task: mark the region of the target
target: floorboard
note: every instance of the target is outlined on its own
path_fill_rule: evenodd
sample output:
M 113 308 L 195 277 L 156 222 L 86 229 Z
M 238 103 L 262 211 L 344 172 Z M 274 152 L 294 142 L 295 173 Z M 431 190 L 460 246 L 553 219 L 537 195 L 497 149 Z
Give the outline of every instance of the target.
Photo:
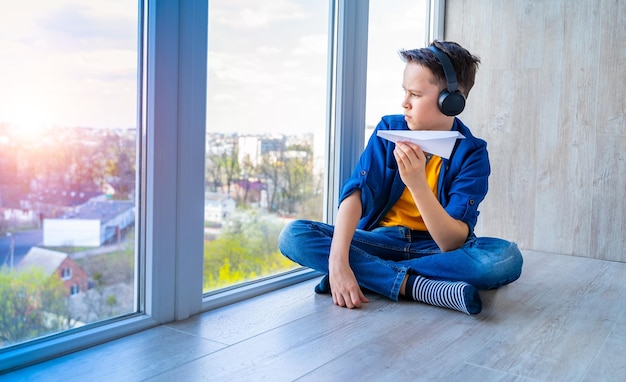
M 523 275 L 517 282 L 494 291 L 483 291 L 484 308 L 482 314 L 471 316 L 450 310 L 404 301 L 396 303 L 379 296 L 369 295 L 370 302 L 361 309 L 351 310 L 335 307 L 330 297 L 313 294 L 314 280 L 195 316 L 187 320 L 157 327 L 125 338 L 1 376 L 2 381 L 180 381 L 344 381 L 348 380 L 371 381 L 401 380 L 424 381 L 621 381 L 626 379 L 626 263 L 526 251 Z

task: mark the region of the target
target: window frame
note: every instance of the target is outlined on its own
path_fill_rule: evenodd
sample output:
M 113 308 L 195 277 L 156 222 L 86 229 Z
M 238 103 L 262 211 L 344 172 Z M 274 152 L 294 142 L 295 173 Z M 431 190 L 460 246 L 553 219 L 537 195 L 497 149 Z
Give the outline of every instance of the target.
M 60 279 L 64 281 L 72 278 L 72 269 L 69 267 L 63 267 L 62 269 L 61 267 L 60 278 Z
M 138 77 L 138 155 L 138 194 L 136 202 L 140 216 L 137 229 L 136 260 L 137 313 L 57 334 L 0 350 L 0 370 L 9 371 L 132 334 L 164 323 L 185 319 L 195 314 L 287 286 L 319 275 L 311 270 L 301 269 L 208 296 L 202 296 L 205 135 L 208 18 L 208 0 L 139 0 Z M 364 138 L 367 37 L 369 0 L 329 0 L 329 46 L 327 100 L 327 142 L 326 153 L 328 173 L 324 193 L 324 221 L 333 222 L 338 205 L 338 189 L 342 181 L 348 177 L 362 150 Z M 429 0 L 429 20 L 437 20 L 440 26 L 436 35 L 427 32 L 429 39 L 443 36 L 443 16 L 445 5 L 444 0 Z

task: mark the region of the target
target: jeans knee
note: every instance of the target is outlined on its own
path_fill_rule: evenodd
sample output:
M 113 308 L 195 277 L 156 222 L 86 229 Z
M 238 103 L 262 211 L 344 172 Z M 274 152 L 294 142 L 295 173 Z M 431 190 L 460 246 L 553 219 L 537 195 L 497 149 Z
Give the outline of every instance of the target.
M 511 242 L 509 247 L 507 248 L 506 255 L 509 260 L 510 258 L 511 266 L 511 270 L 510 272 L 514 279 L 513 281 L 520 277 L 521 275 L 523 263 L 523 257 L 519 249 L 515 243 Z
M 490 248 L 485 248 L 488 252 L 488 256 L 483 257 L 484 261 L 477 267 L 475 275 L 478 281 L 476 286 L 482 289 L 494 289 L 513 282 L 521 276 L 523 261 L 522 254 L 515 243 L 502 240 L 497 245 Z
M 328 272 L 328 257 L 332 235 L 332 227 L 323 223 L 306 220 L 296 220 L 285 225 L 278 238 L 278 246 L 280 251 L 284 256 L 298 264 L 326 273 Z
M 278 247 L 281 253 L 285 256 L 291 259 L 289 255 L 292 251 L 291 252 L 291 247 L 294 241 L 294 232 L 297 228 L 298 222 L 300 221 L 291 221 L 284 226 L 279 235 L 278 240 Z
M 281 231 L 278 238 L 278 247 L 281 253 L 286 257 L 296 262 L 300 263 L 302 262 L 297 257 L 304 256 L 306 243 L 311 241 L 314 237 L 310 236 L 315 232 L 312 228 L 312 222 L 307 220 L 295 220 L 286 224 Z

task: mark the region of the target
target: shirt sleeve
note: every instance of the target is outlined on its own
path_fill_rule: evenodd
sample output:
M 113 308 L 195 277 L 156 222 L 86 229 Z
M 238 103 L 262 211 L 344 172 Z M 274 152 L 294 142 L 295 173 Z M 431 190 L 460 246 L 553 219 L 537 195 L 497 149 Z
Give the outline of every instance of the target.
M 455 156 L 449 163 L 448 173 L 444 182 L 444 189 L 440 197 L 442 204 L 449 215 L 468 224 L 471 233 L 474 229 L 477 223 L 479 213 L 478 206 L 484 199 L 488 190 L 488 178 L 490 174 L 490 165 L 485 142 L 478 139 L 472 141 L 462 142 L 470 146 L 456 151 Z
M 361 190 L 361 199 L 363 207 L 363 211 L 362 216 L 381 210 L 388 203 L 390 188 L 397 172 L 397 165 L 393 153 L 394 144 L 387 140 L 377 136 L 377 130 L 390 130 L 390 124 L 388 119 L 383 118 L 379 123 L 370 137 L 367 145 L 356 164 L 350 177 L 344 182 L 340 196 L 340 202 L 357 190 Z

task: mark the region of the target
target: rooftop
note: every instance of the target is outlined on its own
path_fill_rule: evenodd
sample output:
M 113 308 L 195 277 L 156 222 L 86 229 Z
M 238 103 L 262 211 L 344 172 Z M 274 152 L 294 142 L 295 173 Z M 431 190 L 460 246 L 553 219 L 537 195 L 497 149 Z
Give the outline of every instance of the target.
M 50 275 L 54 273 L 65 259 L 68 257 L 68 254 L 61 252 L 33 246 L 16 267 L 16 270 L 24 270 L 33 267 L 39 267 L 43 268 L 46 275 Z
M 107 201 L 90 201 L 77 207 L 73 212 L 62 217 L 68 219 L 93 219 L 103 221 L 101 222 L 106 222 L 127 211 L 134 208 L 134 203 L 131 201 L 126 201 L 111 200 Z

